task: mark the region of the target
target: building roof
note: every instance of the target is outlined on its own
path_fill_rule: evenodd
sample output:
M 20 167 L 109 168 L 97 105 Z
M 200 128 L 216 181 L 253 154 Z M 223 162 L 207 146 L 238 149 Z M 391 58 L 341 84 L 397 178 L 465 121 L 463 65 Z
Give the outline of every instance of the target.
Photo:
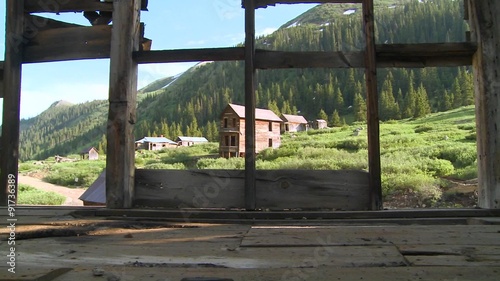
M 204 137 L 194 137 L 181 136 L 177 137 L 176 141 L 197 142 L 208 142 L 208 140 Z
M 89 153 L 93 148 L 96 152 L 98 150 L 94 147 L 89 147 L 84 149 L 80 152 L 80 154 L 84 154 Z
M 163 137 L 145 137 L 142 139 L 135 142 L 138 143 L 146 143 L 144 142 L 153 143 L 165 143 L 174 144 L 176 145 L 177 143 L 167 138 Z
M 266 120 L 271 121 L 282 122 L 282 120 L 273 112 L 271 110 L 263 109 L 256 108 L 255 110 L 256 120 Z M 235 113 L 241 118 L 245 118 L 245 106 L 238 105 L 234 104 L 228 104 L 229 107 L 232 108 Z
M 79 198 L 81 200 L 87 202 L 103 204 L 106 204 L 106 188 L 105 171 L 103 171 L 96 180 Z
M 307 124 L 308 123 L 306 119 L 303 116 L 297 115 L 282 114 L 282 117 L 283 121 L 293 123 L 303 124 Z

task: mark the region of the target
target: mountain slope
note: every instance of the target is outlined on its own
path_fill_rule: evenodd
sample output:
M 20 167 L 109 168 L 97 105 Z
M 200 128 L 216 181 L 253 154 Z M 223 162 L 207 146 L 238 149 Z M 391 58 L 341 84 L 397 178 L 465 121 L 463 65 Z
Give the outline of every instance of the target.
M 138 108 L 138 122 L 135 129 L 135 138 L 151 135 L 163 135 L 173 138 L 179 135 L 203 135 L 214 141 L 218 139 L 217 127 L 220 111 L 230 102 L 244 104 L 243 62 L 214 62 L 197 65 L 179 76 L 161 79 L 141 89 Z M 326 116 L 333 123 L 335 113 L 347 122 L 364 120 L 364 84 L 363 71 L 356 69 L 287 69 L 258 71 L 257 107 L 269 108 L 277 113 L 299 113 L 310 119 Z M 429 111 L 440 111 L 470 104 L 471 76 L 466 68 L 432 68 L 428 69 L 380 69 L 378 76 L 381 92 L 381 112 L 391 112 L 383 116 L 383 120 L 416 117 Z M 423 2 L 415 1 L 378 1 L 376 35 L 378 43 L 445 42 L 463 41 L 467 27 L 463 19 L 460 1 L 436 0 Z M 360 50 L 363 45 L 362 23 L 359 11 L 343 14 L 354 9 L 350 6 L 343 6 L 324 4 L 314 8 L 288 23 L 271 35 L 259 38 L 257 42 L 258 48 L 291 51 L 340 51 Z M 96 104 L 91 116 L 82 109 L 89 105 L 74 105 L 71 112 L 81 112 L 80 116 L 72 115 L 65 122 L 63 116 L 71 113 L 51 109 L 32 120 L 22 120 L 23 132 L 21 136 L 21 159 L 42 158 L 58 154 L 75 153 L 83 146 L 105 146 L 104 136 L 107 109 L 105 101 Z M 68 131 L 73 133 L 74 137 L 56 137 Z M 35 136 L 39 132 L 43 132 L 43 137 Z

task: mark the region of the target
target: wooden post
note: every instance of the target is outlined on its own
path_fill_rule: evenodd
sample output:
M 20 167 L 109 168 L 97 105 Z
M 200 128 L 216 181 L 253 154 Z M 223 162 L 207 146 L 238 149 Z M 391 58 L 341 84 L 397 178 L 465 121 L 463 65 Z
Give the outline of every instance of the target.
M 17 200 L 19 144 L 20 118 L 20 100 L 23 52 L 24 12 L 24 1 L 14 0 L 7 0 L 6 5 L 6 35 L 3 90 L 4 94 L 3 101 L 2 133 L 0 159 L 1 178 L 0 187 L 0 206 L 14 205 Z
M 132 208 L 134 189 L 134 174 L 135 170 L 134 161 L 134 139 L 133 128 L 136 121 L 136 105 L 138 65 L 132 58 L 133 51 L 139 51 L 140 39 L 140 14 L 141 0 L 115 0 L 113 8 L 113 22 L 111 48 L 110 65 L 109 109 L 107 131 L 106 189 L 107 208 Z
M 469 2 L 470 20 L 472 39 L 478 43 L 478 49 L 473 58 L 473 65 L 475 85 L 475 90 L 477 137 L 479 198 L 479 208 L 500 209 L 500 142 L 500 103 L 500 59 L 498 55 L 500 51 L 500 20 L 498 16 L 500 12 L 500 0 L 474 0 Z
M 245 44 L 245 141 L 246 139 L 245 148 L 245 206 L 247 210 L 254 210 L 256 207 L 256 190 L 255 179 L 256 169 L 255 138 L 255 110 L 256 106 L 255 89 L 255 76 L 256 72 L 254 63 L 255 55 L 255 5 L 254 0 L 245 0 L 245 31 L 246 35 Z
M 368 138 L 368 150 L 370 181 L 370 196 L 372 204 L 372 210 L 378 210 L 382 209 L 381 167 L 380 160 L 380 147 L 379 124 L 378 101 L 376 57 L 374 29 L 374 9 L 373 0 L 363 0 L 362 6 L 363 10 L 363 19 L 365 38 L 365 74 L 367 94 L 367 116 Z

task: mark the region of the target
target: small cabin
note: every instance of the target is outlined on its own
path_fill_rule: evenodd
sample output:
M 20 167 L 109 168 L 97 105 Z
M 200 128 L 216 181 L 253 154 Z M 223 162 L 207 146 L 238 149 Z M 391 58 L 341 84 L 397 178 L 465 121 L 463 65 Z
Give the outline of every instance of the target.
M 208 143 L 208 140 L 204 137 L 194 137 L 180 136 L 175 139 L 178 146 L 192 146 L 196 144 L 204 143 Z
M 243 157 L 245 153 L 245 107 L 240 105 L 232 104 L 228 104 L 221 115 L 219 134 L 220 136 L 219 155 L 226 158 L 235 157 Z M 257 108 L 255 111 L 255 129 L 256 133 L 255 148 L 256 153 L 257 153 L 267 148 L 278 148 L 281 144 L 281 132 L 280 132 L 282 120 L 275 113 L 270 110 Z
M 84 161 L 85 159 L 92 160 L 98 160 L 99 156 L 97 149 L 95 147 L 91 147 L 85 149 L 80 152 L 81 157 Z
M 145 137 L 142 139 L 135 142 L 136 146 L 136 150 L 142 149 L 151 151 L 164 149 L 168 148 L 177 147 L 177 143 L 169 139 L 162 136 L 158 137 Z
M 302 116 L 298 115 L 281 114 L 281 118 L 283 122 L 281 125 L 281 131 L 282 133 L 289 132 L 294 132 L 307 131 L 309 127 L 308 121 Z
M 328 128 L 327 121 L 323 119 L 317 119 L 313 121 L 312 122 L 312 128 L 315 129 L 324 129 Z

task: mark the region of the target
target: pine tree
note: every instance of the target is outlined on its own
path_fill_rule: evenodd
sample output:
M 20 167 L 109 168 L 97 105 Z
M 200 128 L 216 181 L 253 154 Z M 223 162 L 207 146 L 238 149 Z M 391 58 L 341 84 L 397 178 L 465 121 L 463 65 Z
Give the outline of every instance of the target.
M 426 116 L 426 115 L 431 113 L 431 111 L 427 93 L 426 89 L 424 88 L 422 84 L 421 84 L 418 89 L 415 104 L 415 112 L 413 117 L 417 118 Z
M 334 127 L 341 127 L 343 125 L 338 112 L 337 110 L 334 110 L 330 119 L 330 125 Z
M 367 115 L 367 110 L 366 103 L 364 99 L 361 95 L 360 93 L 357 93 L 354 98 L 353 111 L 354 109 L 354 120 L 357 121 L 366 121 Z
M 321 109 L 318 114 L 317 117 L 319 119 L 328 120 L 328 116 L 324 110 L 322 109 Z

